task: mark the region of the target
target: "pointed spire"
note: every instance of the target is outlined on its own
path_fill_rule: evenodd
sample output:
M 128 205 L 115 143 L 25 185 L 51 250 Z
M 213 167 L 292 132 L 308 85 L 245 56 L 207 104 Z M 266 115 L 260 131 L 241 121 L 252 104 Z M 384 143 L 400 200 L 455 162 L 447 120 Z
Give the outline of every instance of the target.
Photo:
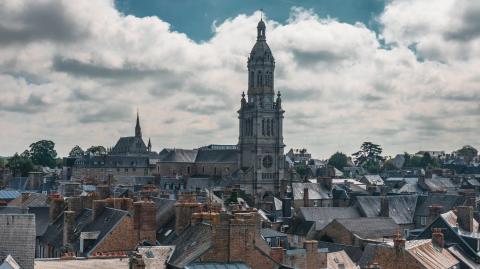
M 147 147 L 149 152 L 150 152 L 152 147 L 151 141 L 150 137 L 148 141 L 148 146 Z
M 135 137 L 139 137 L 140 138 L 142 137 L 140 123 L 139 116 L 138 107 L 137 110 L 137 116 L 136 120 L 135 133 Z

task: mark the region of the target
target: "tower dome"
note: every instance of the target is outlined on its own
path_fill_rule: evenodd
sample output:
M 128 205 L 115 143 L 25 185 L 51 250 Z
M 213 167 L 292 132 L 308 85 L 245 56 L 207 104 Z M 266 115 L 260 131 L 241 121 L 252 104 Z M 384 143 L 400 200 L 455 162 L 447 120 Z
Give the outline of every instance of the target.
M 266 41 L 266 26 L 262 18 L 257 25 L 257 40 L 251 51 L 250 55 L 248 59 L 249 81 L 248 94 L 249 96 L 263 94 L 273 94 L 273 77 L 275 61 L 269 46 Z

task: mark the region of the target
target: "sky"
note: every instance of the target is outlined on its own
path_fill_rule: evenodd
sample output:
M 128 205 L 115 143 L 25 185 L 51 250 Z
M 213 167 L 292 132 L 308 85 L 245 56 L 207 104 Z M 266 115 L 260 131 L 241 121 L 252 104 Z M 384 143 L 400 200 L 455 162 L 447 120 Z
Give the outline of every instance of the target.
M 158 151 L 165 147 L 192 148 L 210 144 L 236 144 L 238 139 L 238 122 L 237 115 L 241 94 L 247 87 L 246 60 L 255 41 L 256 27 L 263 8 L 263 18 L 267 26 L 267 39 L 276 60 L 275 87 L 282 92 L 285 113 L 284 136 L 286 148 L 307 148 L 315 157 L 326 158 L 338 150 L 350 154 L 356 151 L 365 140 L 382 145 L 386 155 L 423 150 L 455 150 L 466 144 L 479 148 L 480 103 L 480 2 L 468 0 L 364 0 L 276 1 L 230 0 L 139 1 L 127 0 L 64 1 L 58 0 L 0 0 L 0 156 L 6 156 L 23 151 L 33 142 L 43 139 L 53 140 L 60 155 L 66 155 L 75 144 L 87 149 L 91 145 L 113 146 L 119 137 L 134 135 L 135 115 L 139 110 L 144 139 L 151 138 L 154 150 Z

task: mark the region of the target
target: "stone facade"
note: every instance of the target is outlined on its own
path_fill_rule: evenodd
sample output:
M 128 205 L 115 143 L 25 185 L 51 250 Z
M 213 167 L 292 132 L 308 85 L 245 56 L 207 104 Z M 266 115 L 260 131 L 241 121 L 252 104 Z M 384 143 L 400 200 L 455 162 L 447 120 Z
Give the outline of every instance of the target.
M 20 266 L 23 269 L 33 269 L 34 267 L 36 234 L 35 219 L 35 215 L 31 214 L 0 214 L 0 260 L 2 260 L 10 254 Z
M 283 111 L 279 92 L 275 101 L 274 82 L 275 61 L 267 43 L 265 33 L 266 29 L 264 21 L 260 21 L 257 27 L 257 40 L 248 59 L 248 98 L 242 93 L 241 106 L 239 112 L 239 140 L 238 144 L 240 152 L 240 168 L 248 172 L 248 176 L 243 178 L 246 189 L 257 198 L 261 198 L 266 193 L 278 194 L 280 190 L 280 182 L 284 176 L 284 167 L 285 163 L 283 137 Z

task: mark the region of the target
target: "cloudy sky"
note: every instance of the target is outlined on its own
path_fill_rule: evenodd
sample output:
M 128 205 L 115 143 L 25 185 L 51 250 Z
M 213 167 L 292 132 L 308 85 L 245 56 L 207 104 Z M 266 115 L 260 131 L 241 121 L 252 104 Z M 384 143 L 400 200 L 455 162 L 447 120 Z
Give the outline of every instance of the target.
M 260 8 L 264 8 L 268 42 L 276 59 L 276 89 L 282 92 L 285 111 L 284 134 L 286 147 L 307 147 L 316 157 L 327 157 L 337 150 L 352 154 L 364 140 L 381 144 L 387 154 L 424 149 L 452 151 L 468 143 L 479 148 L 480 106 L 480 0 L 389 0 L 295 1 L 211 0 L 165 1 L 103 0 L 79 1 L 63 0 L 0 0 L 0 156 L 23 151 L 32 142 L 42 139 L 53 140 L 59 153 L 64 156 L 76 143 L 85 148 L 91 145 L 113 146 L 119 137 L 134 135 L 135 110 L 139 109 L 144 137 L 151 137 L 154 149 L 159 150 L 165 147 L 191 148 L 214 143 L 235 144 L 238 138 L 237 115 L 242 91 L 246 90 L 246 60 L 255 40 Z

